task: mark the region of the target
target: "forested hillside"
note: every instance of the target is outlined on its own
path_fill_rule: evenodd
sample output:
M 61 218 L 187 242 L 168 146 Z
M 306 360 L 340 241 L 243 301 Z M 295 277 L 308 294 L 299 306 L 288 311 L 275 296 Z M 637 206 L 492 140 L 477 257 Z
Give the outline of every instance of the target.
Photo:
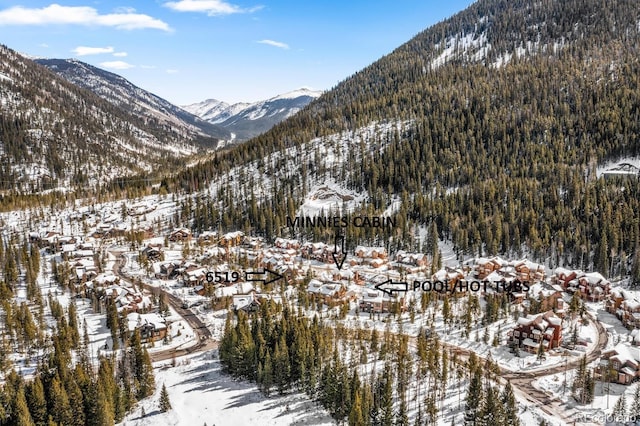
M 230 133 L 223 128 L 204 121 L 167 101 L 133 84 L 121 76 L 73 59 L 37 59 L 36 62 L 46 67 L 75 85 L 89 90 L 144 122 L 151 122 L 168 129 L 187 140 L 192 140 L 200 143 L 204 146 L 215 148 L 218 139 L 230 139 Z
M 124 110 L 106 101 L 89 91 L 75 86 L 41 66 L 6 47 L 0 45 L 0 190 L 4 194 L 25 194 L 55 189 L 65 192 L 76 189 L 96 189 L 106 180 L 142 172 L 151 173 L 158 169 L 171 170 L 183 163 L 184 157 L 196 153 L 201 148 L 179 130 L 151 117 L 143 118 L 131 115 Z
M 452 239 L 457 250 L 467 253 L 520 253 L 528 248 L 538 258 L 549 257 L 582 266 L 593 262 L 599 270 L 617 273 L 631 266 L 638 239 L 638 180 L 634 179 L 606 181 L 596 178 L 595 169 L 607 159 L 638 155 L 639 111 L 640 104 L 638 51 L 640 6 L 637 2 L 621 0 L 604 4 L 596 0 L 532 2 L 485 0 L 422 33 L 398 49 L 349 78 L 296 115 L 267 133 L 192 170 L 168 185 L 190 191 L 202 189 L 207 182 L 242 164 L 266 158 L 272 153 L 341 132 L 352 132 L 374 122 L 399 121 L 411 122 L 378 150 L 373 145 L 353 146 L 353 154 L 339 174 L 346 186 L 366 193 L 372 206 L 383 211 L 395 196 L 402 200 L 397 215 L 409 217 L 406 232 L 413 223 L 424 224 L 435 221 L 442 237 Z M 262 201 L 262 215 L 278 214 L 265 222 L 285 223 L 284 206 L 292 196 L 301 199 L 299 179 L 282 179 L 272 197 Z M 236 200 L 234 226 L 241 226 L 247 218 L 241 200 Z M 312 171 L 320 163 L 311 161 L 303 167 Z M 260 223 L 251 222 L 257 232 L 265 232 Z

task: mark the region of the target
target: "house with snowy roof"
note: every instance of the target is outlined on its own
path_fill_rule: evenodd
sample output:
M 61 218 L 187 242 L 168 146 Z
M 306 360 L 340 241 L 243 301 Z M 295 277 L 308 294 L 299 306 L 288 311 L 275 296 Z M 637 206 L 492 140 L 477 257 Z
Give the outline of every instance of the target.
M 161 259 L 163 255 L 163 250 L 161 244 L 148 244 L 141 250 L 141 254 L 146 256 L 150 261 L 156 261 Z
M 349 295 L 347 293 L 347 289 L 341 282 L 323 282 L 316 279 L 311 279 L 307 287 L 307 293 L 315 295 L 321 299 L 324 303 L 328 305 L 346 300 Z
M 130 287 L 122 286 L 118 284 L 114 284 L 104 288 L 104 297 L 113 300 L 118 312 L 136 312 L 141 309 L 146 305 L 143 295 L 138 291 Z
M 541 343 L 545 350 L 547 350 L 559 347 L 562 340 L 562 320 L 551 310 L 546 312 L 527 316 L 519 318 L 514 329 L 508 332 L 508 344 L 520 347 L 530 353 L 536 353 Z
M 484 279 L 491 273 L 500 269 L 504 266 L 508 266 L 508 262 L 501 258 L 497 256 L 491 258 L 487 258 L 481 257 L 476 259 L 474 267 L 475 276 L 479 279 Z
M 401 264 L 406 265 L 422 268 L 426 267 L 428 265 L 427 256 L 422 253 L 412 253 L 401 250 L 396 253 L 395 257 L 395 261 Z
M 393 297 L 381 291 L 374 288 L 367 288 L 363 290 L 358 306 L 361 312 L 384 313 L 390 312 L 393 304 L 399 302 L 402 310 L 405 302 L 403 297 Z
M 169 241 L 174 242 L 178 242 L 187 241 L 191 239 L 191 232 L 189 229 L 185 228 L 174 229 L 169 235 L 168 238 Z
M 624 289 L 614 288 L 610 293 L 610 297 L 605 303 L 605 307 L 608 312 L 616 315 L 626 327 L 631 329 L 636 328 L 640 328 L 640 301 L 634 293 Z
M 198 235 L 197 242 L 200 244 L 206 245 L 210 245 L 216 243 L 217 243 L 218 239 L 217 232 L 213 231 L 204 231 Z
M 154 267 L 155 277 L 159 279 L 173 279 L 177 277 L 181 273 L 180 268 L 183 262 L 176 260 L 172 261 L 167 261 L 160 263 L 154 263 Z
M 219 245 L 226 247 L 233 247 L 241 245 L 244 239 L 244 233 L 240 231 L 236 231 L 234 232 L 230 232 L 223 235 L 221 237 L 219 240 Z
M 206 277 L 207 269 L 208 268 L 193 264 L 184 269 L 182 273 L 183 285 L 190 287 L 194 287 L 198 285 L 203 285 L 206 281 Z
M 551 278 L 553 283 L 560 284 L 563 288 L 567 288 L 569 282 L 575 279 L 578 275 L 582 275 L 584 273 L 579 270 L 571 270 L 563 267 L 559 267 L 555 269 Z
M 526 259 L 518 260 L 519 261 L 510 262 L 510 265 L 514 268 L 517 275 L 518 280 L 525 282 L 535 283 L 536 282 L 543 281 L 545 278 L 545 270 L 544 265 L 539 264 Z
M 602 275 L 598 272 L 589 272 L 577 277 L 578 283 L 578 290 L 590 301 L 595 302 L 604 300 L 610 292 L 610 282 Z
M 109 286 L 120 282 L 120 279 L 110 271 L 101 273 L 91 280 L 90 280 L 85 283 L 87 290 L 97 291 Z
M 448 283 L 450 289 L 460 281 L 464 279 L 465 275 L 463 270 L 458 268 L 453 268 L 446 266 L 445 267 L 435 272 L 431 277 L 431 281 L 434 282 L 439 281 Z M 456 293 L 458 293 L 466 290 L 466 286 L 456 286 Z
M 358 246 L 355 250 L 355 255 L 360 261 L 362 263 L 369 265 L 374 268 L 379 268 L 387 264 L 388 260 L 388 255 L 386 249 L 383 247 L 372 247 Z
M 608 379 L 620 384 L 628 384 L 640 377 L 640 348 L 631 346 L 626 343 L 618 343 L 614 348 L 603 351 L 600 361 L 595 370 L 595 374 L 598 379 Z M 610 370 L 616 371 L 610 377 L 606 378 L 606 372 Z
M 629 342 L 634 346 L 640 346 L 640 329 L 635 328 L 637 329 L 632 330 L 629 336 Z
M 132 335 L 137 330 L 139 330 L 142 343 L 145 343 L 160 340 L 166 336 L 168 328 L 165 319 L 157 313 L 140 314 L 135 312 L 132 312 L 127 315 L 128 329 Z
M 590 302 L 596 302 L 604 300 L 608 297 L 611 289 L 610 283 L 603 275 L 598 272 L 591 272 L 587 273 L 577 270 L 574 271 L 563 268 L 556 268 L 552 281 L 561 284 L 565 291 L 571 294 L 576 292 L 580 292 L 581 297 Z
M 276 248 L 284 249 L 289 250 L 287 249 L 292 249 L 296 250 L 300 248 L 301 246 L 299 241 L 294 239 L 276 238 L 275 242 L 274 243 Z
M 334 263 L 332 255 L 336 246 L 331 246 L 321 242 L 314 242 L 316 243 L 306 242 L 301 248 L 301 253 L 303 257 L 310 260 L 314 260 L 325 263 Z
M 531 285 L 528 294 L 529 298 L 538 304 L 538 311 L 543 312 L 553 310 L 560 318 L 564 317 L 565 311 L 565 305 L 562 288 L 557 284 L 550 284 L 543 282 L 538 282 L 535 284 Z
M 260 309 L 260 300 L 256 296 L 255 292 L 251 292 L 247 294 L 240 294 L 234 295 L 232 299 L 232 303 L 233 307 L 236 312 L 240 310 L 247 312 L 254 312 Z

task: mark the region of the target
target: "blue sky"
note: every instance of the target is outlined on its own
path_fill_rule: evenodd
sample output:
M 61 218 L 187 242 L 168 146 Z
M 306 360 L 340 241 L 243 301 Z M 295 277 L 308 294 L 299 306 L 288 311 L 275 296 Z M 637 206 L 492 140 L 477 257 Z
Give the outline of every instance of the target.
M 391 0 L 301 1 L 275 0 L 145 0 L 97 1 L 92 0 L 12 1 L 0 0 L 0 43 L 29 55 L 56 58 L 76 58 L 124 76 L 135 84 L 177 104 L 187 104 L 211 98 L 232 102 L 262 100 L 303 86 L 318 90 L 330 89 L 342 80 L 386 54 L 425 28 L 467 7 L 472 0 Z

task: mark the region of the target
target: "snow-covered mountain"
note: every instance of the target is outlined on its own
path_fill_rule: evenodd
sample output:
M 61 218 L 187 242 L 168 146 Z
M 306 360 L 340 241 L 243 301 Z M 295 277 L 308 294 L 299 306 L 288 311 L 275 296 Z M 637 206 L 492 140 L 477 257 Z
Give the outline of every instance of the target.
M 157 111 L 156 115 L 142 113 L 141 101 L 135 103 L 136 114 L 114 102 L 109 102 L 95 93 L 77 85 L 33 61 L 0 44 L 0 162 L 0 191 L 39 192 L 54 189 L 65 190 L 96 188 L 114 179 L 141 173 L 153 173 L 158 170 L 175 170 L 182 166 L 184 159 L 200 151 L 204 142 L 215 148 L 220 141 L 211 137 L 204 137 L 196 127 L 173 122 L 170 116 Z M 100 85 L 99 80 L 92 80 L 92 84 Z M 119 92 L 114 91 L 112 96 L 117 98 Z M 133 98 L 126 98 L 133 103 Z
M 45 66 L 72 83 L 76 85 L 90 90 L 109 102 L 146 121 L 152 120 L 172 130 L 181 134 L 187 139 L 199 141 L 208 146 L 212 145 L 211 141 L 205 142 L 205 138 L 230 139 L 230 133 L 223 128 L 206 121 L 135 85 L 121 76 L 104 70 L 74 59 L 36 59 L 35 62 Z
M 322 92 L 302 88 L 269 99 L 252 103 L 240 103 L 230 104 L 214 99 L 210 99 L 194 104 L 182 106 L 183 109 L 211 123 L 219 125 L 234 133 L 237 140 L 246 140 L 268 130 L 275 125 L 297 112 L 322 94 Z

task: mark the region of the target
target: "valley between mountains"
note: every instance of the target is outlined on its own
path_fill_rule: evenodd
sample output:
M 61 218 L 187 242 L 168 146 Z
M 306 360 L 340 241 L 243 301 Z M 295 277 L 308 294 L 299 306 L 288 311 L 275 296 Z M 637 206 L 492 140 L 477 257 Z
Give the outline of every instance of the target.
M 302 88 L 256 102 L 227 103 L 205 93 L 201 102 L 178 106 L 111 72 L 76 59 L 32 58 L 0 45 L 0 425 L 250 425 L 495 425 L 636 424 L 640 419 L 640 63 L 640 3 L 630 0 L 544 0 L 481 0 L 427 29 L 327 91 Z M 284 52 L 289 46 L 266 40 Z

